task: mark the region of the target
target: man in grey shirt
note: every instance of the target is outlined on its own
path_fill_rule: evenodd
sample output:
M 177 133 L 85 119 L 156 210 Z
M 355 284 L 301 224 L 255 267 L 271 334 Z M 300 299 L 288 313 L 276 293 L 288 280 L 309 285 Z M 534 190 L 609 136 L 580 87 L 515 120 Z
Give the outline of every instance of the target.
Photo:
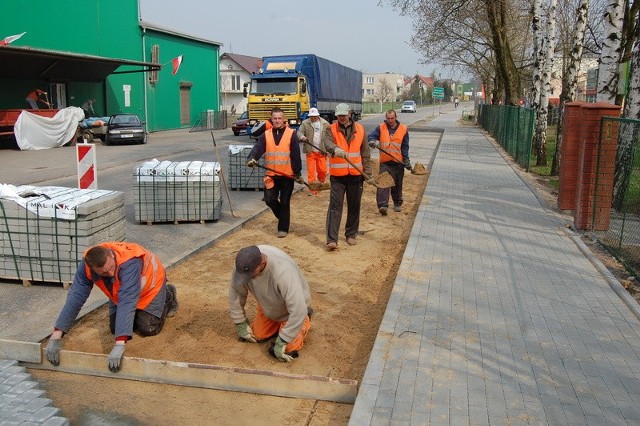
M 237 254 L 229 292 L 229 300 L 231 317 L 241 340 L 254 343 L 277 336 L 269 352 L 280 361 L 289 362 L 297 356 L 297 352 L 303 345 L 305 337 L 311 327 L 310 317 L 312 312 L 309 284 L 295 261 L 283 251 L 275 247 L 267 245 L 253 245 L 241 249 Z M 250 326 L 244 309 L 249 291 L 257 301 L 257 314 Z

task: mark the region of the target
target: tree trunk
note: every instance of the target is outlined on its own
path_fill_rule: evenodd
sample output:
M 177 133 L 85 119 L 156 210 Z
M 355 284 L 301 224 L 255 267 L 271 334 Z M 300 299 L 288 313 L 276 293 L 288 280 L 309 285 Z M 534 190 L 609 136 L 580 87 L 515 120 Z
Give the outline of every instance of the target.
M 483 0 L 486 6 L 489 26 L 491 31 L 497 69 L 502 81 L 504 88 L 505 104 L 515 105 L 519 105 L 520 85 L 520 79 L 518 71 L 515 65 L 507 35 L 508 22 L 506 18 L 507 14 L 507 5 L 505 1 L 499 0 Z
M 562 135 L 562 128 L 564 111 L 566 103 L 575 101 L 576 97 L 578 73 L 580 69 L 583 49 L 585 32 L 588 16 L 589 0 L 581 0 L 577 10 L 576 28 L 573 45 L 570 54 L 569 60 L 563 80 L 563 86 L 560 98 L 560 102 L 558 123 L 556 133 L 556 146 L 551 168 L 551 175 L 555 176 L 559 174 L 561 159 Z
M 533 47 L 534 62 L 533 71 L 533 80 L 531 106 L 532 108 L 537 110 L 540 102 L 541 82 L 542 67 L 544 60 L 544 52 L 543 48 L 544 44 L 542 37 L 542 33 L 540 30 L 541 0 L 534 0 L 532 10 L 532 33 L 534 46 Z
M 624 7 L 623 0 L 609 0 L 610 2 L 604 14 L 605 27 L 599 66 L 598 71 L 597 102 L 615 103 L 618 86 L 619 73 L 618 68 L 621 56 L 622 46 L 621 40 L 622 36 L 624 17 Z
M 554 55 L 554 49 L 556 44 L 555 27 L 555 23 L 557 0 L 551 0 L 549 6 L 544 44 L 545 44 L 545 54 L 543 71 L 542 76 L 542 87 L 539 105 L 536 116 L 536 129 L 534 137 L 534 144 L 536 156 L 536 166 L 547 166 L 546 149 L 546 141 L 549 100 L 551 89 L 551 75 L 553 67 Z

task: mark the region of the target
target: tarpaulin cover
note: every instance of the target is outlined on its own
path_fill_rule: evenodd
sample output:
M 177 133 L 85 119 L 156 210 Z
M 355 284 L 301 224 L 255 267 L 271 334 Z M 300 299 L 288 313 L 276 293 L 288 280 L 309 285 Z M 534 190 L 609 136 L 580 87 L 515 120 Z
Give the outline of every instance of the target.
M 78 123 L 84 119 L 84 112 L 81 108 L 75 107 L 68 107 L 60 110 L 54 117 L 45 117 L 37 115 L 27 111 L 22 111 L 17 120 L 14 126 L 14 132 L 18 146 L 22 150 L 35 150 L 46 149 L 63 146 L 74 138 L 78 127 Z
M 295 70 L 300 72 L 308 77 L 308 89 L 312 97 L 316 102 L 327 101 L 353 103 L 361 103 L 362 97 L 362 73 L 358 71 L 324 58 L 311 54 L 301 54 L 264 57 L 262 67 L 266 70 L 270 62 L 296 62 Z M 268 78 L 270 73 L 266 72 L 262 75 L 257 75 L 253 78 Z

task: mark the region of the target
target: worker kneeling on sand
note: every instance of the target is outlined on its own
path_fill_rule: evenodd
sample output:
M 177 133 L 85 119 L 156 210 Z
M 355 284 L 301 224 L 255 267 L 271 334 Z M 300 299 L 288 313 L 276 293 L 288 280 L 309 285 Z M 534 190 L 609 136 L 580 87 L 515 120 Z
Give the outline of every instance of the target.
M 237 254 L 229 292 L 229 300 L 231 316 L 236 328 L 237 334 L 242 341 L 255 343 L 277 336 L 269 349 L 269 353 L 280 361 L 289 362 L 298 356 L 298 350 L 302 348 L 304 339 L 311 327 L 310 317 L 313 311 L 310 306 L 311 298 L 308 282 L 294 260 L 282 250 L 269 245 L 252 245 L 241 249 Z M 249 291 L 257 301 L 257 314 L 250 326 L 244 309 Z
M 62 347 L 62 336 L 69 331 L 80 310 L 89 296 L 94 285 L 104 292 L 109 299 L 109 312 L 110 330 L 115 336 L 115 344 L 108 358 L 109 371 L 116 372 L 120 370 L 125 349 L 125 342 L 131 339 L 134 330 L 143 336 L 154 336 L 162 330 L 166 317 L 174 316 L 178 308 L 177 294 L 175 286 L 166 283 L 166 274 L 163 265 L 155 255 L 138 244 L 123 242 L 106 242 L 90 248 L 85 252 L 67 296 L 66 302 L 56 322 L 46 350 L 47 359 L 55 366 L 59 365 L 59 353 Z

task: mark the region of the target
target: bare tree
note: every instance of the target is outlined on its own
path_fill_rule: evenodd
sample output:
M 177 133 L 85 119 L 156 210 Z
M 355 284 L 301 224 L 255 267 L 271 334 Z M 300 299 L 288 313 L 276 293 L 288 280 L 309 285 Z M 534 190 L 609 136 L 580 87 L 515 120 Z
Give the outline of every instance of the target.
M 640 31 L 638 22 L 640 7 L 640 2 L 636 1 L 629 7 L 625 7 L 625 14 L 622 45 L 622 62 L 630 61 L 629 82 L 628 93 L 624 104 L 623 117 L 633 119 L 640 119 Z M 616 152 L 616 166 L 614 180 L 614 186 L 613 207 L 620 210 L 623 206 L 625 191 L 629 184 L 633 166 L 633 147 L 640 131 L 639 126 L 633 123 L 623 122 L 620 126 L 618 145 Z M 634 46 L 629 49 L 629 45 Z
M 551 77 L 555 53 L 556 37 L 555 33 L 557 0 L 550 0 L 548 7 L 548 13 L 544 41 L 545 54 L 542 72 L 540 103 L 536 111 L 536 128 L 534 136 L 534 144 L 536 156 L 536 166 L 547 166 L 546 149 L 547 121 L 548 117 L 549 99 L 551 91 Z
M 540 29 L 541 13 L 541 6 L 542 0 L 533 0 L 532 13 L 532 33 L 534 62 L 533 67 L 533 82 L 531 98 L 531 107 L 537 110 L 540 102 L 541 85 L 542 77 L 542 67 L 544 59 L 544 44 L 543 33 Z
M 384 77 L 379 80 L 378 91 L 380 98 L 381 102 L 395 101 L 396 97 L 396 89 L 395 85 L 390 83 L 386 77 Z
M 621 58 L 622 38 L 624 18 L 624 7 L 623 0 L 610 0 L 604 15 L 604 34 L 598 72 L 597 102 L 605 102 L 614 103 L 616 98 L 619 78 L 618 66 Z
M 562 87 L 560 96 L 559 115 L 556 131 L 556 146 L 551 168 L 551 175 L 557 175 L 559 171 L 561 156 L 563 121 L 564 109 L 567 102 L 575 101 L 576 97 L 578 74 L 581 65 L 585 34 L 588 18 L 589 4 L 589 0 L 579 0 L 574 20 L 563 21 L 561 33 L 561 51 L 563 60 Z M 573 39 L 570 46 L 564 42 L 573 31 Z M 558 16 L 565 16 L 570 15 L 567 13 L 559 13 Z

